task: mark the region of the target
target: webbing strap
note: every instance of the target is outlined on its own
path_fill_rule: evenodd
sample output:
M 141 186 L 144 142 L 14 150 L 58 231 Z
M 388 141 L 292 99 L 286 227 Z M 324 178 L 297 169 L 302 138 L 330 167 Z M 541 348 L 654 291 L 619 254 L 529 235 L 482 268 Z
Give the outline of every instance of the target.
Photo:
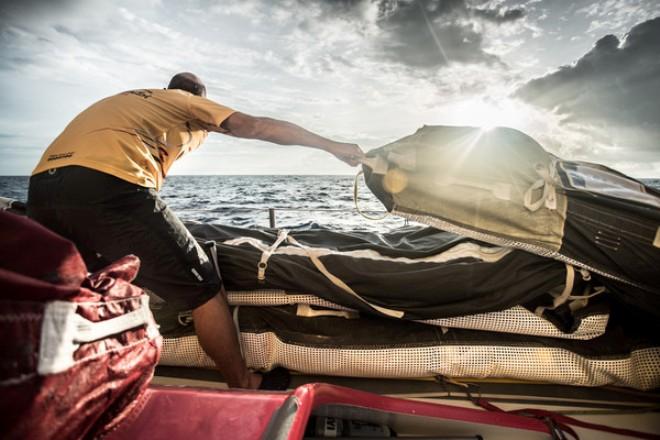
M 603 293 L 607 290 L 606 287 L 602 286 L 597 286 L 599 287 L 595 287 L 592 293 L 586 293 L 582 295 L 569 295 L 568 298 L 570 300 L 583 300 L 591 298 Z
M 575 269 L 570 264 L 565 264 L 566 268 L 566 279 L 564 288 L 560 294 L 554 298 L 552 306 L 548 307 L 540 306 L 535 309 L 535 314 L 540 317 L 543 315 L 544 311 L 548 309 L 553 310 L 566 302 L 570 298 L 573 288 L 575 280 Z
M 297 306 L 296 315 L 298 316 L 310 318 L 321 317 L 338 317 L 346 319 L 355 319 L 359 318 L 359 313 L 355 311 L 322 309 L 322 310 L 313 309 L 310 305 L 306 304 L 298 304 Z
M 534 212 L 544 206 L 548 209 L 556 209 L 556 191 L 550 177 L 550 173 L 543 164 L 536 164 L 535 169 L 541 178 L 536 181 L 528 188 L 523 197 L 524 206 L 530 211 Z M 541 196 L 536 200 L 532 200 L 534 192 L 540 189 L 542 190 Z
M 149 296 L 144 294 L 139 297 L 140 306 L 133 311 L 102 321 L 91 321 L 76 313 L 79 303 L 64 301 L 55 301 L 47 303 L 44 310 L 38 359 L 37 372 L 42 375 L 60 373 L 87 359 L 91 354 L 79 359 L 75 358 L 75 353 L 82 344 L 104 339 L 112 335 L 141 327 L 145 328 L 148 339 L 153 339 L 159 336 L 158 328 L 149 309 Z M 107 306 L 112 306 L 113 302 L 107 302 Z M 123 300 L 115 300 L 116 304 Z
M 335 285 L 367 305 L 382 314 L 390 317 L 401 318 L 404 316 L 404 312 L 386 308 L 372 304 L 367 301 L 358 294 L 342 280 L 330 272 L 321 261 L 314 251 L 314 249 L 303 245 L 296 240 L 291 236 L 286 237 L 288 242 L 303 249 L 314 265 L 323 275 Z
M 211 240 L 204 243 L 205 246 L 209 249 L 209 253 L 210 253 L 214 268 L 219 279 L 222 279 L 218 261 L 217 248 L 217 244 L 215 241 Z
M 259 263 L 258 264 L 257 278 L 259 283 L 263 283 L 265 280 L 265 272 L 267 268 L 267 263 L 270 257 L 284 240 L 285 240 L 288 234 L 288 230 L 279 230 L 276 241 L 269 248 L 262 252 L 262 255 Z
M 572 295 L 568 298 L 572 301 L 569 303 L 569 307 L 572 312 L 576 311 L 587 306 L 589 299 L 607 291 L 606 287 L 600 286 L 595 287 L 592 293 L 588 293 L 590 289 L 589 285 L 586 290 L 584 295 L 580 296 L 576 296 Z
M 575 271 L 573 266 L 566 264 L 566 281 L 565 286 L 563 290 L 560 295 L 556 297 L 553 301 L 553 309 L 555 309 L 566 302 L 570 296 L 573 289 L 575 278 Z
M 242 358 L 245 359 L 245 355 L 243 345 L 243 341 L 241 335 L 240 325 L 239 320 L 239 310 L 240 306 L 234 306 L 232 314 L 232 318 L 236 333 L 239 344 L 239 348 Z

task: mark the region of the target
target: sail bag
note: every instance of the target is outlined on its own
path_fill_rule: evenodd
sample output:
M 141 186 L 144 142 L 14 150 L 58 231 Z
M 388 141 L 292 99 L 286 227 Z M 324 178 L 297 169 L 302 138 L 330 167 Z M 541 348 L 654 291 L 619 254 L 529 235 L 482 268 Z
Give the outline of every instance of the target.
M 129 283 L 139 270 L 139 260 L 133 256 L 128 256 L 93 274 L 88 274 L 83 260 L 73 244 L 27 218 L 0 211 L 0 350 L 0 431 L 5 439 L 72 439 L 97 437 L 112 429 L 132 410 L 151 380 L 159 355 L 161 339 L 148 306 L 148 296 L 139 288 Z
M 488 130 L 473 127 L 425 126 L 411 135 L 369 152 L 363 168 L 367 185 L 389 211 L 413 220 L 489 243 L 515 248 L 561 261 L 604 277 L 608 288 L 625 301 L 660 316 L 660 192 L 606 167 L 589 163 L 563 160 L 547 152 L 532 138 L 517 130 L 499 127 Z

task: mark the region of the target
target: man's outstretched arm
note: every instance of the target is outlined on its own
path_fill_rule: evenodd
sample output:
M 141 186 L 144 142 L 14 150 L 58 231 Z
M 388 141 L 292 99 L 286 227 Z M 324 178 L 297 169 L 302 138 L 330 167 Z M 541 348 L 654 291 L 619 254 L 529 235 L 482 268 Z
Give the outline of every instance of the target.
M 285 121 L 264 117 L 255 117 L 239 112 L 235 112 L 226 119 L 217 130 L 211 128 L 211 131 L 216 131 L 237 137 L 262 140 L 282 145 L 298 145 L 321 149 L 334 155 L 339 159 L 352 166 L 359 164 L 364 154 L 358 145 L 349 143 L 336 142 L 313 133 L 295 124 Z

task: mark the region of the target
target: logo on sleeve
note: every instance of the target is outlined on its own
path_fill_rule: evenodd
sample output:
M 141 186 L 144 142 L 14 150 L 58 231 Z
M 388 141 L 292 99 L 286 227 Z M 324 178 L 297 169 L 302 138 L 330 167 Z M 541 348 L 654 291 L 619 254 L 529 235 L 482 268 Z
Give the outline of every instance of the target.
M 152 90 L 140 89 L 138 90 L 133 90 L 125 92 L 123 93 L 126 94 L 131 94 L 139 96 L 145 99 L 146 99 L 150 98 L 153 94 Z
M 64 153 L 52 154 L 48 156 L 47 161 L 55 161 L 57 160 L 71 158 L 74 154 L 74 152 L 68 152 Z

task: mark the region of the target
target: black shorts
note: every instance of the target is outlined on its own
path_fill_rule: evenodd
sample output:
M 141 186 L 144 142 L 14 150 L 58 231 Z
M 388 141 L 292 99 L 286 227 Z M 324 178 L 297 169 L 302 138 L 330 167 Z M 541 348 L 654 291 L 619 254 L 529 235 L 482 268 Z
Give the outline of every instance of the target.
M 191 310 L 205 303 L 219 292 L 222 283 L 213 263 L 184 225 L 165 204 L 154 189 L 139 186 L 110 175 L 80 166 L 68 166 L 35 175 L 30 178 L 28 197 L 28 216 L 75 243 L 91 272 L 130 253 L 136 255 L 141 259 L 141 267 L 134 283 L 148 289 L 165 302 L 167 309 L 177 311 Z

